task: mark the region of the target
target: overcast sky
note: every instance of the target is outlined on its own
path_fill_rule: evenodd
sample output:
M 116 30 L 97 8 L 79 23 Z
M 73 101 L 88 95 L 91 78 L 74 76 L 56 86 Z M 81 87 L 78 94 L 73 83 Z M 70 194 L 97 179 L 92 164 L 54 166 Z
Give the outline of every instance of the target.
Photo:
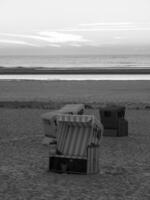
M 6 52 L 12 49 L 21 49 L 22 52 L 29 48 L 31 52 L 38 50 L 46 52 L 50 49 L 55 52 L 62 52 L 69 47 L 73 51 L 79 51 L 84 48 L 85 52 L 89 48 L 94 49 L 112 46 L 118 47 L 119 46 L 143 46 L 150 46 L 150 0 L 0 0 L 0 53 Z

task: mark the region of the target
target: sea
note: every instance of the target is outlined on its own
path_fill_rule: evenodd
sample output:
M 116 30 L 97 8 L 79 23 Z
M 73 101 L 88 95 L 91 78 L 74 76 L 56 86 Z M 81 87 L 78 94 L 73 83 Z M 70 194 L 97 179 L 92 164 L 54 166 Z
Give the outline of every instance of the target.
M 23 67 L 28 68 L 33 67 L 58 68 L 95 68 L 103 68 L 114 67 L 127 68 L 131 67 L 150 68 L 150 55 L 40 55 L 28 56 L 18 55 L 4 56 L 0 55 L 0 67 Z M 130 74 L 127 75 L 123 74 L 122 75 L 118 74 L 101 74 L 93 75 L 87 74 L 89 75 L 71 74 L 67 75 L 63 74 L 58 74 L 52 75 L 48 74 L 44 75 L 40 74 L 36 75 L 20 75 L 0 75 L 0 79 L 7 80 L 13 80 L 11 79 L 20 80 L 150 80 L 150 74 L 144 75 L 140 74 L 136 75 Z

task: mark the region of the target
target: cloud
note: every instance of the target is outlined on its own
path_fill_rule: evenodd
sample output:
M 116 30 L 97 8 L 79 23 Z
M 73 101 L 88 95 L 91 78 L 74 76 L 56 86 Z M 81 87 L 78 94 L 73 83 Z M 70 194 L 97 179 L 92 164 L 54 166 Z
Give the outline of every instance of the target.
M 150 23 L 141 23 L 125 22 L 110 22 L 104 23 L 106 22 L 102 22 L 98 23 L 88 23 L 80 24 L 76 27 L 72 28 L 67 28 L 58 30 L 58 31 L 69 32 L 91 32 L 110 31 L 150 31 Z
M 116 40 L 116 42 L 123 40 L 126 35 L 130 38 L 133 34 L 134 32 L 134 35 L 141 35 L 140 30 L 143 33 L 142 31 L 148 35 L 150 30 L 150 23 L 143 23 L 121 22 L 115 22 L 105 23 L 101 22 L 99 23 L 79 24 L 79 25 L 73 28 L 70 27 L 62 29 L 52 30 L 47 30 L 35 31 L 31 33 L 26 34 L 4 33 L 0 33 L 0 42 L 8 44 L 25 45 L 39 47 L 49 47 L 49 46 L 57 48 L 71 46 L 77 47 L 86 46 L 98 46 L 107 43 L 115 42 L 113 41 Z M 114 37 L 114 33 L 119 36 Z M 89 39 L 89 38 L 93 38 L 94 39 Z M 111 37 L 110 35 L 111 32 Z
M 47 44 L 47 46 L 60 48 L 62 46 L 60 44 L 56 44 L 50 43 L 51 44 Z
M 0 39 L 0 43 L 9 44 L 23 45 L 32 46 L 37 46 L 30 43 L 24 41 L 16 40 L 2 39 Z
M 115 25 L 120 26 L 126 26 L 133 25 L 133 23 L 131 22 L 100 22 L 98 23 L 87 23 L 79 24 L 79 26 L 115 26 L 113 25 L 117 26 Z
M 4 33 L 0 33 L 3 37 L 10 38 L 17 38 L 15 39 L 21 38 L 25 41 L 22 41 L 22 44 L 28 44 L 29 41 L 33 42 L 38 45 L 41 46 L 48 46 L 59 47 L 62 45 L 71 45 L 78 46 L 82 44 L 90 42 L 89 40 L 85 39 L 82 35 L 72 34 L 65 33 L 53 31 L 41 31 L 31 35 L 25 34 L 16 34 Z M 17 41 L 16 39 L 16 45 L 17 43 L 18 39 Z M 26 41 L 27 40 L 27 43 Z
M 74 44 L 70 44 L 70 46 L 75 47 L 81 47 L 83 45 L 76 43 L 72 43 Z
M 81 28 L 65 29 L 61 29 L 61 31 L 68 32 L 91 32 L 106 31 L 150 31 L 150 28 L 146 28 L 140 27 L 142 28 L 138 27 L 110 27 L 112 28 L 106 27 L 107 28 L 103 27 L 101 28 Z
M 64 43 L 73 42 L 77 42 L 81 43 L 84 42 L 88 42 L 88 40 L 83 38 L 83 36 L 74 34 L 69 34 L 57 32 L 41 31 L 43 32 L 39 32 L 39 34 L 43 36 L 50 41 L 54 43 Z
M 114 39 L 117 40 L 127 39 L 127 37 L 121 36 L 115 36 Z

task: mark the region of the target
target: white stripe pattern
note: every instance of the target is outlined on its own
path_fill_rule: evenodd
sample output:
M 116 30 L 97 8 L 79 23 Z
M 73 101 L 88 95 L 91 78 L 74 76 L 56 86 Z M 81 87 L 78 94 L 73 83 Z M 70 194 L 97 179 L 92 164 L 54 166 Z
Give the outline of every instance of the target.
M 95 116 L 85 115 L 81 115 L 83 116 L 77 115 L 58 115 L 57 118 L 58 125 L 57 138 L 57 148 L 63 155 L 82 156 L 86 156 L 87 154 L 87 146 L 92 144 L 93 145 L 99 145 L 99 144 L 101 137 L 101 130 L 99 124 L 97 127 L 97 122 L 94 117 Z

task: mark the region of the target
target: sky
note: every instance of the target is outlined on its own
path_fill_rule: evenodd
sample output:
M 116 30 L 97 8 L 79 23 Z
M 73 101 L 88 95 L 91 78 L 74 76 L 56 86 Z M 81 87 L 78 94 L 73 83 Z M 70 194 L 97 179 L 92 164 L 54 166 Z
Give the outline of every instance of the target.
M 138 52 L 147 51 L 150 47 L 150 0 L 0 0 L 0 54 L 9 54 L 13 53 L 32 54 L 41 53 L 39 54 L 68 53 L 83 53 L 92 52 L 96 53 L 103 52 L 117 51 L 133 51 Z

